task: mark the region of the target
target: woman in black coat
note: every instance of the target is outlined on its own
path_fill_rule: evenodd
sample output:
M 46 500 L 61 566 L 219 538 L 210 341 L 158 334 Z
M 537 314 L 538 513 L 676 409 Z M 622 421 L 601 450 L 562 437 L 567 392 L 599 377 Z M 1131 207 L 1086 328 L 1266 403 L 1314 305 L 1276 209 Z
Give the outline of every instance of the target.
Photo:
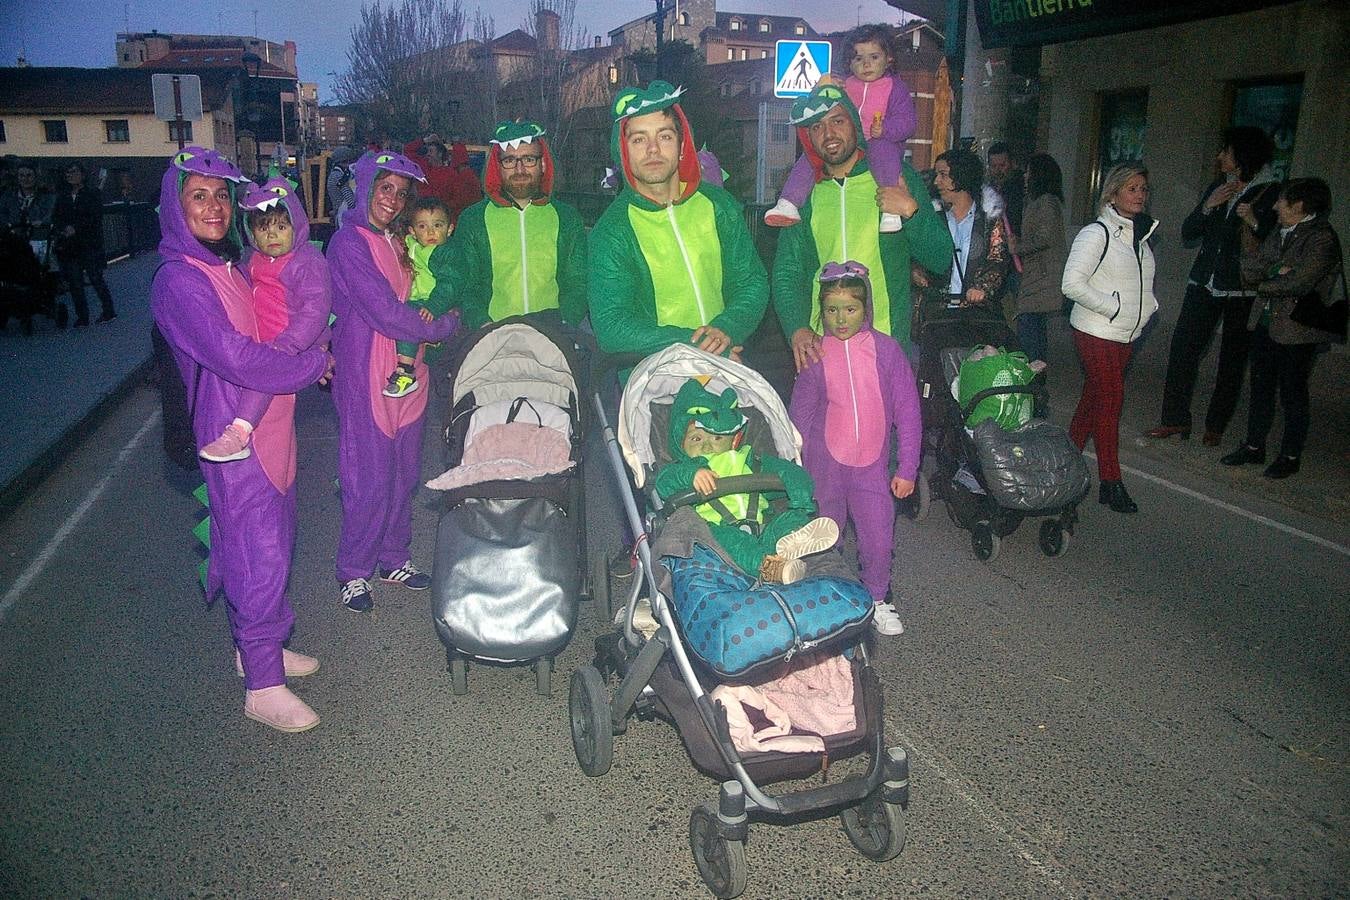
M 102 311 L 98 322 L 108 322 L 116 317 L 112 298 L 102 274 L 106 263 L 103 247 L 102 197 L 97 188 L 86 184 L 86 172 L 80 163 L 72 162 L 65 169 L 66 187 L 58 192 L 52 216 L 52 235 L 55 242 L 55 252 L 62 275 L 68 286 L 76 313 L 76 327 L 90 324 L 88 305 L 84 290 L 84 280 L 87 276 L 102 304 Z

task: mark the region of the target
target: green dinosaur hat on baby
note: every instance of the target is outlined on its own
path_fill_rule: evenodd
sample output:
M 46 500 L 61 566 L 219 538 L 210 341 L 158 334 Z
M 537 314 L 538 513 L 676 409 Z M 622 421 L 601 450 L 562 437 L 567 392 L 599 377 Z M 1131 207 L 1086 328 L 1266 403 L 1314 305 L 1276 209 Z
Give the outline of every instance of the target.
M 691 422 L 711 434 L 726 435 L 734 434 L 744 428 L 748 420 L 739 408 L 739 401 L 735 391 L 730 386 L 719 395 L 707 390 L 698 379 L 691 378 L 681 388 L 675 398 L 672 408 L 669 433 L 669 448 L 675 460 L 688 458 L 682 449 L 688 427 Z

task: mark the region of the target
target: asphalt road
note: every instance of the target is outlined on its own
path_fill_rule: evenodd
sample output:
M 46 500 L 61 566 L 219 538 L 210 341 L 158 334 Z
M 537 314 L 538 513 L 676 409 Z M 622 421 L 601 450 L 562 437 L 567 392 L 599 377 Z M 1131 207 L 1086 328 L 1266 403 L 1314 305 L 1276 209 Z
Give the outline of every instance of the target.
M 160 453 L 155 395 L 133 392 L 0 527 L 0 895 L 18 897 L 704 897 L 688 851 L 688 812 L 716 789 L 690 767 L 674 731 L 659 722 L 636 722 L 617 739 L 613 771 L 595 780 L 579 772 L 568 737 L 565 678 L 584 661 L 599 627 L 587 606 L 570 649 L 559 659 L 553 698 L 537 697 L 529 669 L 471 669 L 469 696 L 453 697 L 425 596 L 379 587 L 373 614 L 343 609 L 331 575 L 340 508 L 333 486 L 337 433 L 327 396 L 310 391 L 300 403 L 300 534 L 291 584 L 298 625 L 292 646 L 321 657 L 322 671 L 295 684 L 324 719 L 312 733 L 285 736 L 245 719 L 222 606 L 205 608 L 196 581 L 194 480 L 170 469 Z M 1258 501 L 1184 470 L 1166 483 L 1130 476 L 1142 514 L 1123 518 L 1089 502 L 1067 557 L 1044 559 L 1028 526 L 1006 540 L 1001 557 L 986 567 L 939 509 L 925 524 L 902 523 L 895 584 L 907 632 L 879 645 L 890 741 L 909 748 L 913 765 L 907 848 L 894 862 L 876 866 L 856 854 L 834 820 L 750 831 L 748 897 L 1325 897 L 1350 893 L 1347 612 L 1350 554 L 1342 527 Z M 616 541 L 608 484 L 598 467 L 589 472 L 590 530 Z M 436 521 L 428 493 L 415 512 L 415 558 L 429 565 Z M 1160 475 L 1126 446 L 1126 464 Z M 428 475 L 439 456 L 428 428 Z

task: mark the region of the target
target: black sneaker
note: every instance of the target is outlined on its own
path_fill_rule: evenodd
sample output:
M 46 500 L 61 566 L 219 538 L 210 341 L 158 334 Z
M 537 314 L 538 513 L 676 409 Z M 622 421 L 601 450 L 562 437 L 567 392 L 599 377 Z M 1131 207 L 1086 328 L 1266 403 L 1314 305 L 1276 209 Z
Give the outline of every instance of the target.
M 373 608 L 373 598 L 369 581 L 363 578 L 350 579 L 341 586 L 341 597 L 346 607 L 354 611 L 364 612 L 369 611 Z
M 1300 468 L 1300 457 L 1280 455 L 1263 472 L 1264 477 L 1272 479 L 1281 479 L 1286 478 L 1298 472 Z
M 1236 450 L 1222 457 L 1220 463 L 1227 466 L 1238 466 L 1246 464 L 1261 464 L 1265 462 L 1265 450 L 1244 444 Z
M 412 562 L 408 561 L 396 568 L 388 570 L 380 570 L 377 575 L 381 581 L 387 583 L 401 585 L 410 590 L 419 591 L 428 589 L 431 585 L 431 577 L 417 568 Z

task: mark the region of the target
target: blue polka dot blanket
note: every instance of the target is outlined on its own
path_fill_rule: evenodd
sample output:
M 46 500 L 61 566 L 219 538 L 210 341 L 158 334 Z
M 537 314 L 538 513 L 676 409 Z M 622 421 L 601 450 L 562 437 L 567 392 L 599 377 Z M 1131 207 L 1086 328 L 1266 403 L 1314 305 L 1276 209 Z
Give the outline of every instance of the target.
M 789 585 L 759 583 L 703 545 L 695 543 L 690 558 L 667 556 L 661 562 L 670 570 L 675 596 L 674 606 L 689 651 L 721 677 L 739 678 L 761 666 L 783 660 L 842 636 L 853 635 L 867 626 L 874 606 L 871 597 L 859 582 L 825 576 L 811 577 Z

